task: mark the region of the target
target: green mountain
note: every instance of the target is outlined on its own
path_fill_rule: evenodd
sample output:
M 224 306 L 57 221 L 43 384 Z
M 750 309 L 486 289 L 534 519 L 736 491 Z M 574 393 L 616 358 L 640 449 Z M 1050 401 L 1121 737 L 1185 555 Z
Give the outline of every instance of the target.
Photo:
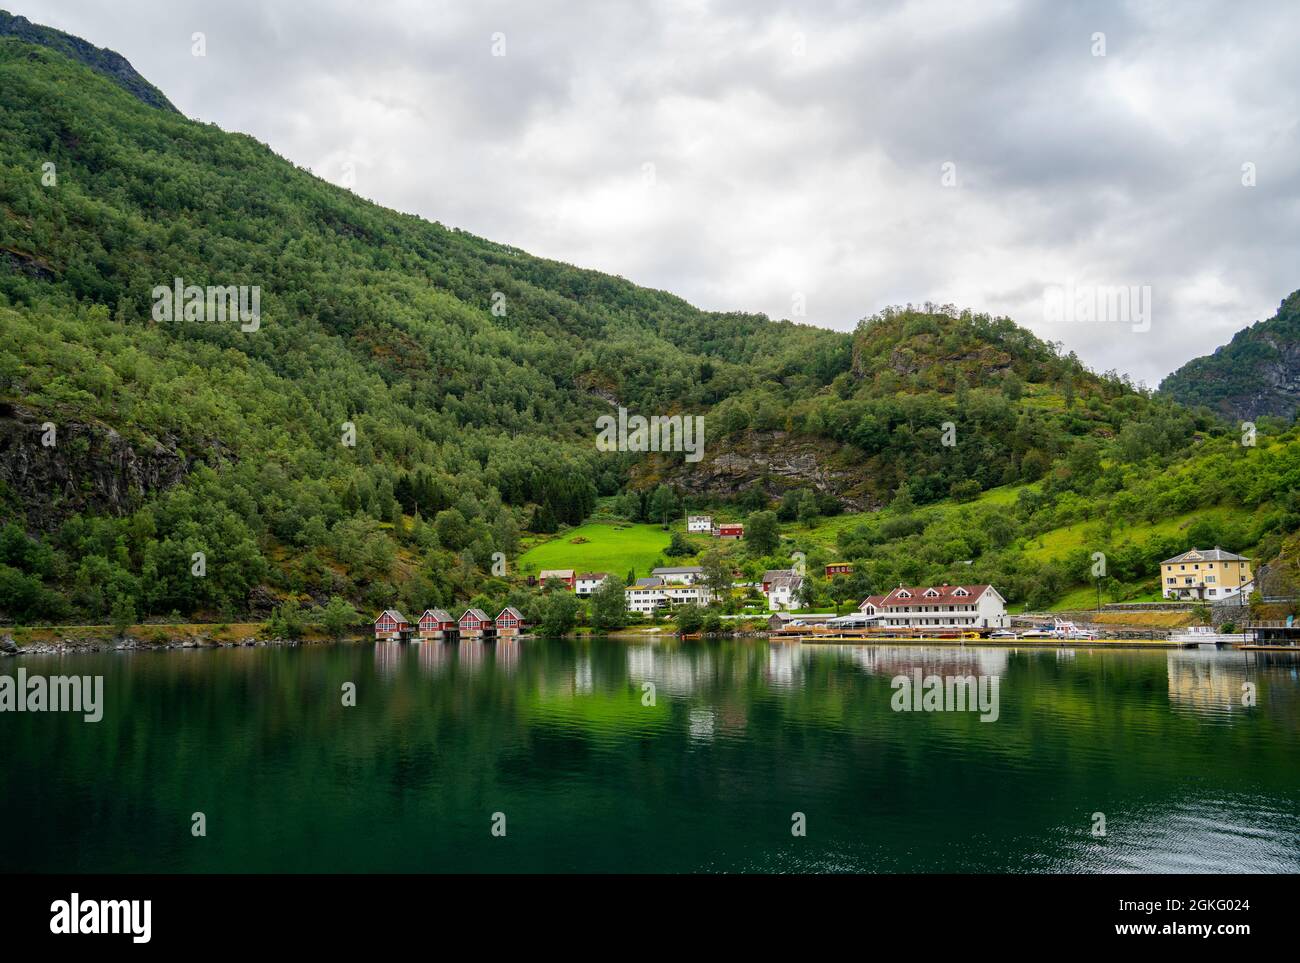
M 1283 300 L 1275 315 L 1238 332 L 1228 344 L 1217 349 L 1213 354 L 1194 359 L 1164 379 L 1159 388 L 1159 393 L 1189 406 L 1203 405 L 1234 421 L 1252 421 L 1264 415 L 1291 419 L 1300 407 L 1300 290 Z
M 1270 454 L 1233 451 L 1229 426 L 1086 368 L 1008 321 L 932 306 L 884 311 L 848 335 L 751 314 L 702 312 L 673 295 L 556 262 L 371 204 L 296 167 L 251 138 L 188 120 L 105 66 L 121 59 L 28 25 L 0 41 L 0 617 L 21 621 L 261 614 L 286 601 L 321 604 L 337 594 L 364 608 L 535 602 L 498 563 L 518 559 L 522 545 L 594 516 L 658 521 L 693 506 L 810 520 L 892 505 L 881 528 L 860 532 L 839 551 L 867 561 L 884 552 L 910 552 L 926 577 L 983 556 L 1027 567 L 1024 536 L 1053 520 L 1245 502 L 1264 513 L 1243 537 L 1255 544 L 1289 522 L 1276 503 L 1294 447 Z M 964 505 L 995 486 L 1033 487 L 1012 540 L 937 549 L 914 505 Z M 621 408 L 647 415 L 703 415 L 704 458 L 598 449 L 596 420 Z M 1259 475 L 1248 487 L 1197 476 L 1186 467 L 1212 450 L 1217 472 L 1259 455 Z M 1180 478 L 1175 499 L 1125 501 L 1125 485 Z M 770 547 L 746 543 L 735 549 L 755 563 Z
M 138 74 L 128 61 L 118 53 L 104 48 L 97 48 L 82 39 L 52 28 L 32 23 L 25 18 L 0 10 L 0 38 L 11 37 L 50 48 L 86 65 L 150 106 L 175 112 L 175 108 L 159 90 Z

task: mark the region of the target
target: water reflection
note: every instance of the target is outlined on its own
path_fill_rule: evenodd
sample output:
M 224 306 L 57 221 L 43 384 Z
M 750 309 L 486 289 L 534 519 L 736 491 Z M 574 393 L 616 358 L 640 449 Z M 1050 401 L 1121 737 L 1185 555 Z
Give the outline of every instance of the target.
M 1300 665 L 1292 654 L 1133 649 L 801 645 L 749 640 L 706 642 L 534 639 L 518 641 L 317 646 L 6 660 L 2 668 L 104 674 L 105 718 L 95 726 L 55 713 L 0 715 L 0 807 L 38 814 L 0 848 L 0 867 L 71 871 L 638 871 L 852 869 L 886 872 L 1080 870 L 1300 871 Z M 1003 711 L 991 724 L 968 712 L 896 713 L 890 708 L 892 677 L 918 669 L 929 675 L 1000 675 Z M 175 846 L 175 816 L 205 807 L 223 815 L 221 847 Z M 490 847 L 482 813 L 511 812 L 512 848 Z M 819 829 L 792 849 L 788 818 L 797 809 Z M 1104 809 L 1109 835 L 1101 842 L 1089 834 L 1088 815 Z M 340 707 L 339 686 L 353 680 L 360 696 L 355 707 Z M 101 832 L 103 824 L 135 826 L 129 838 Z M 1256 686 L 1256 707 L 1240 702 L 1246 683 Z

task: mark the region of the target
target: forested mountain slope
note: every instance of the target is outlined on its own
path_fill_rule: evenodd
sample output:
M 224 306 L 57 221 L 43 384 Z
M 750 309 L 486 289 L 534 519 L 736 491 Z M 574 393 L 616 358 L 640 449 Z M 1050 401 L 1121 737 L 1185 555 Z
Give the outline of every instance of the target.
M 704 313 L 671 295 L 543 259 L 370 204 L 283 161 L 260 143 L 148 106 L 88 68 L 42 46 L 6 39 L 0 41 L 0 326 L 0 443 L 4 514 L 40 540 L 39 601 L 10 611 L 55 613 L 63 595 L 79 613 L 101 615 L 116 596 L 135 598 L 139 612 L 244 607 L 258 585 L 391 596 L 399 543 L 436 545 L 464 564 L 437 567 L 438 593 L 480 577 L 495 551 L 513 554 L 515 533 L 542 504 L 558 522 L 579 521 L 598 497 L 621 488 L 628 458 L 595 451 L 595 419 L 616 403 L 650 414 L 698 410 L 761 382 L 814 392 L 849 364 L 848 336 L 750 315 Z M 187 285 L 257 285 L 261 295 L 261 326 L 152 318 L 153 291 L 178 277 Z M 206 550 L 209 575 L 192 579 L 187 558 Z M 54 448 L 41 444 L 46 422 L 60 429 Z M 415 533 L 386 527 L 418 513 Z M 355 448 L 344 445 L 345 423 L 355 424 Z M 439 535 L 423 532 L 438 517 Z
M 289 597 L 320 601 L 338 593 L 365 607 L 444 605 L 507 594 L 493 559 L 517 557 L 520 533 L 581 522 L 604 495 L 635 519 L 695 504 L 752 512 L 805 496 L 822 516 L 894 502 L 963 499 L 997 484 L 1041 482 L 1053 493 L 1078 492 L 1172 469 L 1211 437 L 1226 446 L 1233 433 L 1213 416 L 1143 395 L 1117 376 L 1099 376 L 1009 321 L 932 307 L 885 311 L 848 335 L 750 314 L 702 312 L 673 295 L 545 259 L 369 203 L 294 166 L 251 138 L 192 121 L 141 97 L 54 46 L 3 36 L 0 50 L 0 618 L 57 620 L 258 613 Z M 620 405 L 645 415 L 704 414 L 705 460 L 597 450 L 595 420 Z M 256 326 L 157 313 L 155 289 L 184 285 L 258 288 L 261 312 Z
M 1167 377 L 1160 385 L 1160 393 L 1189 406 L 1203 405 L 1230 419 L 1247 422 L 1266 415 L 1291 418 L 1300 407 L 1300 290 L 1284 299 L 1273 317 L 1239 331 L 1228 344 L 1217 349 L 1213 354 L 1194 359 Z

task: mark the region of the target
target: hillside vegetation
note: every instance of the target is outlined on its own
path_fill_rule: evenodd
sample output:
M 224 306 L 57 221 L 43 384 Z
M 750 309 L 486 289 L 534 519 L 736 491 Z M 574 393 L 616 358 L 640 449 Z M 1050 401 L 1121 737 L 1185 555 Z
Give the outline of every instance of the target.
M 864 562 L 850 590 L 965 573 L 998 581 L 1013 599 L 1045 599 L 1075 577 L 1068 553 L 1056 578 L 1033 541 L 1058 526 L 1105 519 L 1124 582 L 1146 562 L 1123 563 L 1124 526 L 1220 505 L 1234 509 L 1223 544 L 1270 545 L 1296 526 L 1296 440 L 1283 423 L 1261 423 L 1260 448 L 1245 450 L 1218 417 L 1137 391 L 1120 376 L 1092 374 L 1075 357 L 1004 320 L 933 306 L 886 310 L 849 335 L 749 314 L 703 312 L 670 294 L 545 259 L 369 203 L 294 166 L 251 138 L 192 121 L 129 90 L 59 45 L 6 37 L 0 47 L 0 617 L 27 622 L 237 617 L 339 597 L 365 609 L 513 602 L 534 611 L 541 601 L 492 569 L 502 555 L 517 573 L 525 537 L 546 536 L 581 550 L 566 533 L 597 511 L 644 529 L 699 506 L 740 519 L 774 512 L 788 539 L 728 546 L 737 564 L 764 565 L 834 518 L 834 553 Z M 594 421 L 619 406 L 648 414 L 703 414 L 707 436 L 704 459 L 597 450 Z M 155 288 L 183 285 L 259 288 L 259 325 L 157 313 Z M 594 550 L 562 567 L 602 568 Z M 629 549 L 607 546 L 613 567 Z M 550 543 L 528 559 L 552 559 Z
M 1251 420 L 1267 415 L 1292 418 L 1300 407 L 1300 291 L 1284 299 L 1274 316 L 1237 332 L 1229 343 L 1209 355 L 1194 359 L 1167 377 L 1160 385 L 1160 393 L 1189 406 L 1204 406 L 1232 420 Z

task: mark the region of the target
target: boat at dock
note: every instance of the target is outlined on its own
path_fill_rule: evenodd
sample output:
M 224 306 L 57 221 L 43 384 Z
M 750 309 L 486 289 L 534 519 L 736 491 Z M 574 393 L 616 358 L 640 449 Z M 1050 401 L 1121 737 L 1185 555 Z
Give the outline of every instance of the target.
M 1218 632 L 1211 626 L 1191 626 L 1182 631 L 1170 634 L 1170 641 L 1186 648 L 1207 647 L 1220 647 L 1225 646 L 1236 647 L 1247 643 L 1247 636 L 1243 633 L 1224 633 Z

